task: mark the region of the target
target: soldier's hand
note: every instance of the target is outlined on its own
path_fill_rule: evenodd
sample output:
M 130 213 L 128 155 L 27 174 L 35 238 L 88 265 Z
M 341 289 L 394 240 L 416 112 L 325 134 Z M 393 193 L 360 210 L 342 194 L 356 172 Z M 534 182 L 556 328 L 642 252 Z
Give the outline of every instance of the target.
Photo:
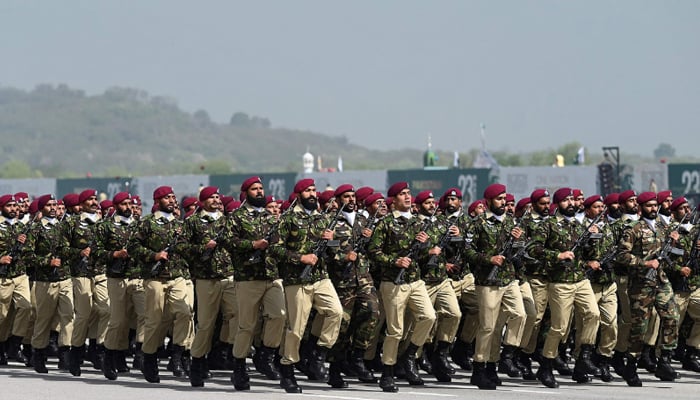
M 314 265 L 318 262 L 318 258 L 315 254 L 311 253 L 313 254 L 306 254 L 301 256 L 300 260 L 302 264 L 309 265 Z
M 458 227 L 455 225 L 451 225 L 448 230 L 451 236 L 458 236 L 460 235 L 460 231 Z
M 269 246 L 269 242 L 268 241 L 264 239 L 260 239 L 252 242 L 253 249 L 259 249 L 263 250 L 267 248 Z
M 27 238 L 26 234 L 20 234 L 17 239 L 21 244 L 23 244 L 25 243 Z
M 214 249 L 217 245 L 217 242 L 213 240 L 211 240 L 205 245 L 205 249 L 208 250 Z
M 696 248 L 700 249 L 700 241 L 699 239 L 696 243 Z
M 429 251 L 429 255 L 434 255 L 436 256 L 441 254 L 442 250 L 440 247 L 436 246 L 434 247 L 432 247 Z
M 357 259 L 357 254 L 355 251 L 351 251 L 346 254 L 346 261 L 353 262 Z
M 126 249 L 123 249 L 113 252 L 113 258 L 117 259 L 126 258 L 128 257 L 128 252 Z
M 168 252 L 166 251 L 163 251 L 156 253 L 154 259 L 156 261 L 162 261 L 160 260 L 167 261 L 168 259 Z
M 91 252 L 91 248 L 89 247 L 87 247 L 81 251 L 80 254 L 81 257 L 89 257 Z
M 566 260 L 573 260 L 575 256 L 573 252 L 571 251 L 565 251 L 558 254 L 557 259 L 561 261 Z
M 601 267 L 599 262 L 594 260 L 595 261 L 588 261 L 587 264 L 588 267 L 594 270 L 600 270 L 601 268 Z
M 644 263 L 645 267 L 650 268 L 657 269 L 659 265 L 659 261 L 656 259 L 652 259 L 654 260 L 649 260 Z
M 457 273 L 459 272 L 461 268 L 459 265 L 451 263 L 446 263 L 446 270 L 451 273 Z
M 50 266 L 54 268 L 56 268 L 61 266 L 61 259 L 59 258 L 52 258 L 50 261 Z
M 394 264 L 400 268 L 408 268 L 410 265 L 412 260 L 410 258 L 406 257 L 399 257 Z
M 500 266 L 498 267 L 502 266 L 503 262 L 505 261 L 505 257 L 502 255 L 495 255 L 490 258 L 490 263 L 493 265 Z
M 669 232 L 669 237 L 675 241 L 678 241 L 680 237 L 680 235 L 678 231 L 676 230 Z
M 415 239 L 419 242 L 421 243 L 425 243 L 428 239 L 428 234 L 422 231 L 417 234 Z
M 690 276 L 692 271 L 691 268 L 687 267 L 688 266 L 684 266 L 680 269 L 680 273 L 682 277 L 686 277 L 686 278 Z
M 331 230 L 325 229 L 321 237 L 324 240 L 333 240 L 334 232 Z
M 513 237 L 516 240 L 520 238 L 523 232 L 522 228 L 516 227 L 511 230 L 511 234 Z
M 373 231 L 367 228 L 364 228 L 362 231 L 362 236 L 363 236 L 368 238 L 372 236 L 373 232 Z
M 588 230 L 589 232 L 594 233 L 598 233 L 599 231 L 599 230 L 598 226 L 594 225 L 592 225 Z
M 0 257 L 0 264 L 7 265 L 11 264 L 12 260 L 12 257 L 8 255 L 7 255 Z

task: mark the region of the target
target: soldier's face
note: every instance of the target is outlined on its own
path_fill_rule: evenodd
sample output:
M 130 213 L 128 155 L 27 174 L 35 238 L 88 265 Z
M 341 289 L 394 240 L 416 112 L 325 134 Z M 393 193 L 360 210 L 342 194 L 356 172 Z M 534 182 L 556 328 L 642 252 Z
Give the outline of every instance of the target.
M 89 213 L 96 213 L 100 210 L 99 205 L 99 203 L 96 196 L 91 196 L 83 202 L 81 204 L 81 209 L 86 212 Z
M 434 198 L 429 198 L 423 202 L 419 207 L 419 212 L 424 215 L 428 216 L 432 214 L 436 207 L 437 206 Z
M 519 210 L 516 210 L 515 215 L 517 217 L 521 217 L 526 213 L 529 211 L 531 212 L 532 208 L 532 205 L 529 203 L 527 204 Z
M 548 196 L 540 198 L 535 204 L 534 202 L 533 209 L 534 211 L 541 216 L 545 216 L 549 214 L 549 210 L 551 203 L 551 198 Z
M 316 210 L 318 207 L 318 201 L 316 195 L 316 187 L 312 185 L 307 188 L 299 194 L 299 199 L 303 207 L 308 210 Z
M 495 198 L 488 200 L 489 206 L 489 210 L 496 215 L 500 216 L 504 214 L 506 210 L 506 194 L 502 193 Z
M 582 210 L 583 208 L 583 204 L 585 200 L 584 196 L 582 195 L 578 196 L 577 196 L 574 201 L 575 203 L 574 205 L 577 210 Z
M 659 213 L 660 213 L 666 216 L 670 216 L 671 212 L 670 207 L 673 201 L 673 197 L 669 196 L 659 205 Z
M 398 194 L 394 198 L 393 204 L 395 209 L 401 212 L 406 212 L 411 210 L 411 193 L 409 189 L 404 189 Z
M 462 201 L 459 197 L 453 196 L 449 196 L 446 198 L 447 204 L 447 205 L 446 209 L 449 214 L 455 213 L 456 212 L 462 208 Z
M 265 209 L 273 215 L 278 216 L 276 215 L 280 215 L 281 211 L 281 207 L 280 206 L 277 202 L 273 201 L 265 205 Z
M 18 208 L 17 210 L 18 216 L 20 215 L 22 216 L 28 212 L 30 204 L 29 199 L 25 199 L 17 203 Z
M 505 205 L 506 214 L 507 213 L 510 215 L 514 215 L 515 209 L 515 202 L 507 202 Z
M 568 196 L 564 199 L 558 203 L 558 208 L 561 214 L 568 217 L 573 217 L 576 213 L 575 201 L 573 196 Z
M 643 217 L 651 220 L 657 218 L 658 214 L 658 204 L 656 200 L 650 200 L 641 205 L 641 212 Z
M 385 216 L 388 212 L 388 207 L 387 209 L 386 203 L 384 199 L 378 199 L 369 206 L 367 210 L 370 215 L 372 215 Z
M 56 206 L 56 211 L 55 216 L 56 218 L 60 218 L 65 214 L 66 210 L 66 208 L 64 204 L 61 204 Z M 44 215 L 48 215 L 49 214 L 43 213 Z
M 176 207 L 176 197 L 174 193 L 171 193 L 158 200 L 158 207 L 160 211 L 169 213 L 173 213 Z
M 5 218 L 12 219 L 16 218 L 18 215 L 19 206 L 17 202 L 13 201 L 8 203 L 2 207 L 2 214 Z
M 637 199 L 636 197 L 632 197 L 630 198 L 624 202 L 623 207 L 625 213 L 628 214 L 637 214 L 639 211 L 639 207 L 637 203 Z
M 602 213 L 604 208 L 604 203 L 601 201 L 596 201 L 588 208 L 585 211 L 586 216 L 591 219 L 595 219 L 598 215 Z
M 121 202 L 116 205 L 115 204 L 115 208 L 117 215 L 124 216 L 122 217 L 129 218 L 132 214 L 132 208 L 131 210 L 132 201 L 131 199 L 127 199 Z
M 616 219 L 621 217 L 622 216 L 622 212 L 621 207 L 618 203 L 615 203 L 608 206 L 608 210 L 607 212 L 609 216 Z
M 217 192 L 205 200 L 202 206 L 205 210 L 209 212 L 217 211 L 223 211 L 223 205 L 221 201 L 220 196 Z
M 682 221 L 690 211 L 690 207 L 688 203 L 684 203 L 681 205 L 673 212 L 674 218 L 677 221 Z
M 350 191 L 342 194 L 341 194 L 340 198 L 340 202 L 345 205 L 344 211 L 348 212 L 352 212 L 356 210 L 356 197 L 355 192 Z

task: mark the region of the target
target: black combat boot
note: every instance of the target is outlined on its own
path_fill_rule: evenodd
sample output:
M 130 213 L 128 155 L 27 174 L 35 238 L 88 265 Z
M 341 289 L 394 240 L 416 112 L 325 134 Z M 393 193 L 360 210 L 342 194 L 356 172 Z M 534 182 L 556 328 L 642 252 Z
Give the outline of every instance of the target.
M 326 357 L 328 349 L 322 346 L 316 344 L 312 349 L 309 356 L 309 361 L 307 375 L 309 379 L 314 380 L 325 382 L 328 380 L 328 371 L 325 365 Z
M 257 371 L 263 374 L 267 379 L 272 380 L 276 380 L 280 379 L 280 375 L 275 367 L 274 362 L 275 354 L 277 349 L 265 346 L 261 346 L 257 351 L 258 359 L 258 363 L 256 366 Z
M 437 349 L 433 350 L 432 358 L 433 374 L 439 382 L 451 382 L 451 375 L 454 369 L 448 359 L 450 343 L 445 341 L 439 341 L 437 344 Z
M 136 342 L 135 344 L 135 348 L 132 366 L 132 368 L 140 372 L 143 368 L 143 361 L 144 355 L 142 349 L 142 343 Z
M 394 365 L 384 365 L 382 375 L 379 381 L 379 387 L 385 392 L 398 392 L 399 388 L 395 385 L 394 376 Z
M 655 351 L 654 347 L 645 344 L 640 355 L 638 362 L 638 367 L 646 369 L 648 372 L 653 373 L 656 371 L 656 366 L 657 362 L 652 359 L 652 351 Z
M 288 393 L 302 393 L 302 389 L 297 383 L 294 373 L 294 365 L 286 365 L 282 364 L 280 367 L 280 376 L 281 374 L 280 386 Z
M 25 366 L 28 367 L 32 368 L 33 366 L 33 351 L 32 347 L 30 343 L 27 343 L 22 345 L 22 353 L 25 360 Z
M 399 362 L 402 366 L 405 374 L 405 378 L 410 385 L 417 385 L 419 386 L 425 384 L 420 376 L 418 368 L 416 364 L 416 353 L 419 347 L 412 343 L 411 342 L 399 360 Z
M 85 359 L 89 361 L 93 364 L 93 368 L 97 370 L 101 369 L 101 365 L 98 369 L 95 363 L 96 363 L 96 358 L 97 340 L 95 339 L 89 339 L 87 349 L 87 351 L 83 358 L 84 361 Z
M 699 352 L 697 349 L 687 346 L 682 360 L 682 368 L 691 371 L 696 372 L 700 372 Z
M 658 359 L 658 362 L 655 374 L 656 377 L 663 381 L 673 381 L 678 378 L 675 369 L 671 366 L 671 362 L 672 350 L 662 350 L 661 355 Z
M 58 355 L 59 347 L 58 343 L 59 333 L 56 331 L 50 331 L 49 342 L 49 344 L 47 348 L 45 348 L 44 354 L 48 357 L 57 357 Z
M 33 358 L 32 362 L 34 370 L 38 373 L 48 373 L 48 370 L 46 366 L 46 358 L 45 349 L 36 349 L 36 347 L 33 351 Z
M 22 364 L 26 364 L 28 360 L 25 356 L 22 351 L 22 342 L 23 338 L 18 336 L 12 335 L 7 342 L 7 359 L 13 359 Z
M 127 350 L 116 350 L 114 356 L 114 365 L 118 373 L 127 373 L 131 371 L 127 364 L 126 360 L 126 356 Z
M 192 357 L 191 367 L 190 372 L 189 379 L 192 387 L 204 387 L 203 370 L 205 358 L 203 357 Z
M 246 369 L 246 358 L 234 358 L 233 373 L 231 377 L 231 381 L 233 385 L 236 390 L 241 391 L 250 390 L 250 379 Z
M 339 389 L 346 388 L 350 385 L 342 378 L 340 362 L 336 361 L 330 362 L 328 373 L 328 380 L 327 382 L 331 387 Z
M 102 365 L 102 371 L 104 376 L 109 380 L 116 380 L 118 376 L 118 372 L 116 368 L 116 363 L 115 358 L 118 351 L 106 349 L 105 352 Z
M 634 356 L 630 355 L 626 357 L 626 364 L 622 376 L 628 385 L 632 387 L 641 387 L 642 383 L 637 373 L 637 360 Z
M 599 376 L 603 382 L 612 382 L 614 379 L 610 371 L 610 365 L 611 359 L 610 357 L 599 355 L 599 362 L 598 366 L 601 372 Z
M 105 356 L 105 352 L 106 350 L 103 344 L 97 344 L 95 348 L 95 352 L 93 358 L 93 368 L 97 370 L 101 370 L 102 369 Z
M 81 376 L 81 366 L 85 352 L 85 345 L 77 347 L 71 347 L 69 355 L 69 372 L 74 376 Z
M 8 362 L 6 354 L 6 342 L 0 342 L 0 366 L 3 366 L 8 365 Z
M 157 353 L 150 354 L 144 353 L 143 356 L 143 368 L 142 370 L 145 380 L 151 383 L 159 383 L 160 381 L 159 377 L 158 362 L 158 357 Z
M 459 339 L 457 339 L 453 345 L 450 355 L 453 362 L 459 366 L 462 370 L 471 371 L 473 368 L 472 362 L 470 354 L 471 343 L 467 343 Z
M 470 381 L 471 384 L 476 386 L 480 389 L 485 390 L 496 390 L 497 384 L 489 378 L 486 371 L 487 367 L 486 363 L 482 362 L 473 362 L 473 372 Z
M 486 365 L 486 376 L 498 386 L 502 386 L 502 382 L 500 378 L 498 376 L 496 369 L 496 362 L 487 362 Z
M 532 364 L 531 360 L 530 355 L 521 350 L 517 352 L 518 356 L 518 365 L 522 373 L 523 380 L 528 381 L 534 381 L 538 379 L 532 369 Z
M 552 388 L 558 388 L 559 385 L 555 378 L 553 374 L 553 367 L 552 367 L 554 359 L 547 358 L 543 356 L 541 360 L 540 366 L 538 370 L 536 375 L 540 382 L 547 387 Z
M 599 376 L 601 373 L 600 369 L 593 364 L 591 357 L 593 349 L 593 345 L 587 344 L 589 345 L 581 345 L 580 353 L 575 364 L 572 379 L 578 383 L 587 383 L 591 381 L 593 376 Z
M 434 368 L 432 362 L 432 355 L 434 351 L 433 344 L 431 343 L 425 343 L 422 348 L 421 356 L 417 358 L 417 362 L 418 368 L 424 371 L 428 374 L 433 374 L 433 370 Z
M 498 366 L 498 372 L 506 374 L 511 378 L 522 377 L 522 372 L 517 366 L 515 355 L 517 348 L 514 346 L 508 345 L 504 345 L 500 355 L 500 358 Z
M 552 367 L 562 376 L 571 376 L 573 373 L 572 369 L 568 365 L 568 364 L 565 360 L 566 356 L 559 353 L 552 361 Z M 542 359 L 545 359 L 547 357 L 542 356 Z
M 173 345 L 172 349 L 171 358 L 171 364 L 173 376 L 177 377 L 181 377 L 185 375 L 185 371 L 183 367 L 183 354 L 185 350 L 183 346 L 177 345 Z
M 350 355 L 351 359 L 349 360 L 356 374 L 359 381 L 365 383 L 376 383 L 377 379 L 372 372 L 366 366 L 363 358 L 365 350 L 356 348 L 352 350 Z
M 622 377 L 624 377 L 625 366 L 625 362 L 627 358 L 625 352 L 615 351 L 612 358 L 611 357 L 610 365 L 613 369 L 616 374 Z
M 59 370 L 64 371 L 68 371 L 69 365 L 70 351 L 70 347 L 68 346 L 60 346 L 58 352 L 58 362 L 57 366 Z

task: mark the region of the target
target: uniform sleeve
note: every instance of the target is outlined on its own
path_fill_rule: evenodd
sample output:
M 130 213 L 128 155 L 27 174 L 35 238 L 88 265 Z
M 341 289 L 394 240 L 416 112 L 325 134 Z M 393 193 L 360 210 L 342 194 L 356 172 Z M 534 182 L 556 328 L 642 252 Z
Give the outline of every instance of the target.
M 392 256 L 383 252 L 383 244 L 386 243 L 387 237 L 387 232 L 389 228 L 388 222 L 389 218 L 387 217 L 382 220 L 377 226 L 369 242 L 367 252 L 370 259 L 377 267 L 390 266 L 393 264 Z
M 644 260 L 636 255 L 632 254 L 632 250 L 634 245 L 635 240 L 637 240 L 636 234 L 636 230 L 628 227 L 622 234 L 619 244 L 619 251 L 616 260 L 619 264 L 629 267 L 629 266 L 642 267 L 644 266 Z

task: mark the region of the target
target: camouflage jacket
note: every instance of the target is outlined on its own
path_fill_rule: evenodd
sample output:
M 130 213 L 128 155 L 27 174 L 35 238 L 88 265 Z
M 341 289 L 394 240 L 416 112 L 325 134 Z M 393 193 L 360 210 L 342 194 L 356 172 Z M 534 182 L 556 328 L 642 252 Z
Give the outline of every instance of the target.
M 691 254 L 699 237 L 700 227 L 697 224 L 688 231 L 685 227 L 678 229 L 680 236 L 680 240 L 674 245 L 684 251 L 684 255 L 678 258 L 677 261 L 667 273 L 672 285 L 674 292 L 691 292 L 700 287 L 700 260 L 697 258 L 699 253 L 696 249 L 695 259 L 691 259 Z M 689 277 L 683 277 L 680 272 L 682 267 L 689 267 L 691 270 Z
M 636 215 L 624 214 L 622 216 L 610 225 L 614 242 L 618 245 L 618 250 L 624 231 L 632 227 L 638 220 Z M 616 258 L 613 262 L 614 271 L 617 276 L 628 276 L 627 266 L 619 264 Z
M 456 281 L 460 280 L 465 276 L 471 273 L 469 264 L 466 259 L 465 254 L 465 243 L 464 238 L 473 219 L 461 210 L 453 214 L 446 217 L 450 225 L 455 225 L 459 228 L 460 236 L 452 239 L 444 250 L 446 261 L 453 264 L 455 266 L 453 270 L 447 272 L 448 277 Z
M 226 240 L 228 225 L 227 217 L 218 211 L 216 218 L 203 209 L 201 209 L 184 221 L 183 238 L 186 243 L 183 247 L 183 255 L 187 260 L 192 278 L 197 279 L 220 279 L 231 276 L 234 272 L 230 253 L 224 244 Z M 217 241 L 217 246 L 210 250 L 206 250 L 205 245 L 211 240 Z
M 617 259 L 618 264 L 627 267 L 629 277 L 630 285 L 639 286 L 656 286 L 658 281 L 665 283 L 669 282 L 665 269 L 672 268 L 663 261 L 659 261 L 659 267 L 657 270 L 657 279 L 653 280 L 646 279 L 649 268 L 644 265 L 646 261 L 653 259 L 657 256 L 666 239 L 666 233 L 661 229 L 652 229 L 644 219 L 635 223 L 623 232 L 622 238 L 619 244 L 619 251 Z M 671 260 L 677 260 L 677 256 L 670 255 Z
M 350 262 L 346 261 L 346 254 L 353 251 L 358 243 L 368 243 L 363 239 L 362 232 L 363 228 L 369 224 L 369 220 L 363 215 L 359 213 L 355 213 L 355 218 L 352 225 L 345 215 L 341 215 L 335 228 L 334 235 L 334 239 L 339 240 L 339 246 L 334 258 L 328 263 L 328 272 L 331 280 L 336 288 L 342 288 L 359 287 L 373 284 L 373 280 L 370 272 L 370 263 L 366 255 L 362 249 L 358 249 L 357 254 L 357 260 Z
M 11 263 L 6 265 L 0 265 L 0 277 L 16 277 L 27 273 L 27 268 L 28 264 L 25 254 L 26 240 L 23 246 L 17 239 L 21 233 L 27 233 L 27 226 L 15 219 L 13 223 L 0 214 L 0 256 L 10 255 L 14 258 Z
M 71 278 L 70 264 L 61 259 L 61 266 L 55 268 L 50 266 L 51 259 L 56 258 L 61 258 L 61 248 L 64 242 L 60 226 L 63 222 L 56 219 L 50 219 L 45 217 L 33 225 L 28 235 L 28 238 L 24 248 L 31 254 L 27 255 L 29 261 L 35 266 L 34 277 L 36 281 L 49 282 L 56 282 Z
M 508 259 L 499 267 L 494 265 L 490 262 L 491 257 L 501 254 L 504 244 L 508 242 L 515 224 L 511 216 L 504 214 L 501 222 L 491 211 L 487 211 L 473 221 L 468 231 L 465 239 L 467 243 L 466 256 L 474 274 L 476 286 L 506 286 L 516 279 L 515 267 Z M 487 279 L 494 269 L 496 271 L 495 278 L 491 280 Z
M 234 280 L 239 281 L 247 281 L 258 280 L 269 281 L 279 279 L 276 259 L 270 256 L 269 246 L 278 242 L 279 235 L 275 234 L 270 237 L 268 249 L 258 251 L 253 248 L 253 241 L 265 238 L 278 223 L 277 218 L 264 209 L 257 209 L 248 203 L 233 212 L 228 219 L 228 226 L 226 240 L 224 244 L 232 256 L 234 271 Z
M 594 252 L 586 261 L 593 260 L 601 262 L 601 270 L 591 270 L 587 272 L 589 280 L 593 283 L 604 285 L 610 284 L 616 281 L 616 275 L 614 266 L 616 256 L 619 250 L 617 242 L 615 240 L 614 233 L 610 223 L 603 219 L 597 225 L 602 236 L 600 239 L 594 240 L 593 244 L 594 248 Z M 589 225 L 591 220 L 586 217 L 584 224 Z
M 136 279 L 141 277 L 141 267 L 130 253 L 128 258 L 116 259 L 112 256 L 114 252 L 127 248 L 130 240 L 137 230 L 138 225 L 136 221 L 132 219 L 127 219 L 116 214 L 115 216 L 100 223 L 97 229 L 97 234 L 100 239 L 97 256 L 100 263 L 106 265 L 106 276 L 112 278 L 123 278 Z
M 99 262 L 97 253 L 99 237 L 97 231 L 101 220 L 93 220 L 90 214 L 82 213 L 80 215 L 72 216 L 60 223 L 59 228 L 61 230 L 63 241 L 61 248 L 61 255 L 62 263 L 67 263 L 70 267 L 72 277 L 92 277 L 104 273 L 104 264 Z M 81 257 L 80 252 L 89 246 L 91 250 L 89 257 Z
M 543 216 L 534 212 L 532 212 L 522 218 L 521 225 L 523 229 L 526 242 L 530 242 L 534 235 L 537 227 L 545 222 L 550 217 L 547 215 Z M 523 267 L 527 276 L 548 280 L 547 270 L 546 272 L 545 264 L 542 259 L 530 256 L 524 260 Z
M 419 262 L 427 253 L 427 244 L 416 244 L 415 236 L 423 230 L 423 223 L 416 217 L 406 218 L 397 211 L 393 211 L 384 218 L 377 226 L 368 245 L 368 255 L 371 262 L 380 268 L 380 277 L 381 281 L 395 282 L 402 268 L 397 267 L 395 263 L 398 258 L 406 256 L 414 245 L 418 250 L 411 257 L 411 263 L 404 273 L 403 281 L 407 283 L 415 282 L 421 279 L 420 273 Z
M 421 279 L 428 284 L 438 284 L 449 278 L 446 267 L 447 261 L 447 252 L 448 242 L 439 255 L 434 257 L 428 254 L 424 260 L 421 260 L 420 266 L 421 270 Z M 436 221 L 432 224 L 426 232 L 429 237 L 429 244 L 426 249 L 429 249 L 439 245 L 452 223 L 444 215 L 436 216 Z M 429 217 L 419 214 L 419 218 L 423 221 Z
M 183 222 L 171 215 L 167 215 L 159 211 L 142 218 L 137 230 L 130 241 L 127 250 L 142 266 L 142 278 L 147 279 L 170 279 L 181 278 L 189 279 L 190 275 L 187 262 L 183 255 L 187 247 L 183 233 Z M 156 254 L 169 248 L 168 261 L 155 262 Z
M 269 248 L 278 265 L 279 273 L 284 285 L 296 285 L 315 282 L 329 278 L 327 270 L 327 258 L 334 258 L 334 252 L 337 248 L 329 245 L 324 254 L 319 254 L 317 265 L 311 266 L 311 278 L 302 282 L 301 275 L 306 267 L 301 261 L 301 257 L 306 254 L 312 254 L 320 242 L 323 231 L 328 227 L 333 216 L 320 213 L 316 210 L 308 214 L 301 205 L 296 205 L 292 211 L 282 217 L 279 229 L 279 241 Z
M 573 218 L 568 220 L 557 211 L 557 214 L 545 220 L 535 228 L 528 250 L 529 255 L 534 258 L 544 260 L 546 271 L 551 282 L 560 283 L 574 283 L 586 279 L 586 269 L 583 260 L 591 259 L 595 256 L 593 242 L 589 241 L 576 249 L 574 259 L 570 261 L 558 261 L 559 253 L 571 250 L 578 239 L 584 232 L 586 227 Z

